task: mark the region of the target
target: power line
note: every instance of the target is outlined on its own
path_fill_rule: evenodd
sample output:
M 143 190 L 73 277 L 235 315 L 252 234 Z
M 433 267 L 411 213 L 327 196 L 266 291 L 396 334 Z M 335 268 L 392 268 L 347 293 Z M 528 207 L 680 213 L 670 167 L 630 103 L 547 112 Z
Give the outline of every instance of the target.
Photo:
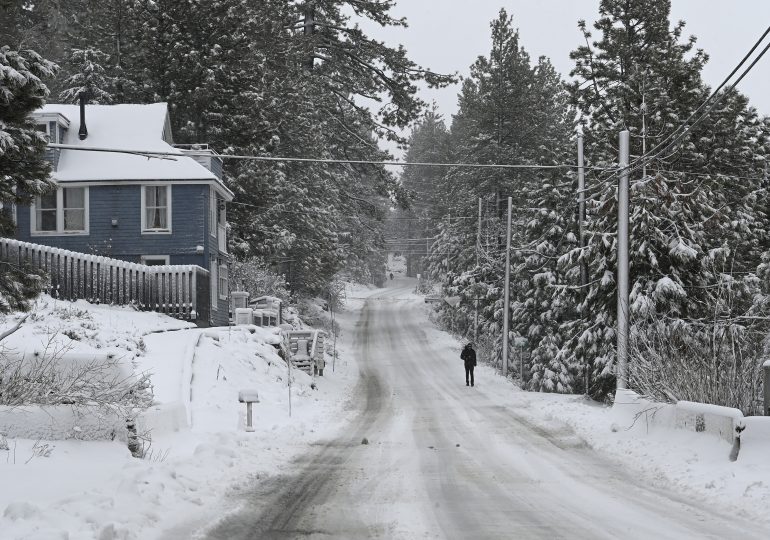
M 728 89 L 719 96 L 718 93 L 744 64 L 770 32 L 770 25 L 749 51 L 717 88 L 678 128 L 645 155 L 639 158 L 628 167 L 632 169 L 638 169 L 643 163 L 648 162 L 658 157 L 678 142 L 693 129 L 695 125 L 707 116 L 741 81 L 764 55 L 770 47 L 770 42 L 765 47 L 734 83 L 731 84 Z M 708 108 L 692 122 L 689 121 L 714 99 Z M 676 133 L 683 129 L 682 133 Z
M 365 160 L 357 160 L 322 158 L 308 158 L 288 157 L 245 155 L 217 154 L 218 158 L 270 162 L 288 162 L 365 165 L 394 166 L 452 167 L 487 169 L 577 169 L 577 164 L 558 164 L 552 165 L 530 164 L 488 164 L 466 163 L 419 162 Z M 68 150 L 116 153 L 135 155 L 149 158 L 170 159 L 174 160 L 181 157 L 211 157 L 211 153 L 199 152 L 187 152 L 183 154 L 172 152 L 166 152 L 147 150 L 90 147 L 77 145 L 70 145 L 55 143 L 47 143 L 49 148 Z

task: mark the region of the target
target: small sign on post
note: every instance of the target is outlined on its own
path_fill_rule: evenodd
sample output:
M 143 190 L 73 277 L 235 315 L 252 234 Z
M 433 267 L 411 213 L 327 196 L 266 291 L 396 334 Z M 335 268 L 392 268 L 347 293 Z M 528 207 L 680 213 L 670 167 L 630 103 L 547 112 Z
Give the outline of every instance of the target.
M 445 302 L 453 308 L 457 308 L 461 301 L 461 297 L 459 296 L 451 296 L 447 297 L 444 297 Z
M 246 389 L 239 391 L 239 402 L 246 403 L 247 408 L 246 431 L 249 432 L 253 432 L 254 430 L 252 419 L 252 403 L 259 403 L 258 392 L 256 389 Z

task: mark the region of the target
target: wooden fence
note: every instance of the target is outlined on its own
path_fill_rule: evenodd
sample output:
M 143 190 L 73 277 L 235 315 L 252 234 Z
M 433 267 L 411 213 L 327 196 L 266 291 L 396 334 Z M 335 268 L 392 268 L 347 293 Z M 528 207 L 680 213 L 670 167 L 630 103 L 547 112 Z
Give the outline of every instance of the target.
M 123 305 L 132 304 L 143 310 L 160 312 L 176 318 L 207 324 L 210 317 L 209 271 L 195 265 L 178 265 L 148 266 L 100 256 L 91 255 L 0 237 L 0 258 L 16 264 L 26 263 L 43 270 L 49 276 L 48 293 L 57 298 L 74 300 L 83 299 L 90 302 Z

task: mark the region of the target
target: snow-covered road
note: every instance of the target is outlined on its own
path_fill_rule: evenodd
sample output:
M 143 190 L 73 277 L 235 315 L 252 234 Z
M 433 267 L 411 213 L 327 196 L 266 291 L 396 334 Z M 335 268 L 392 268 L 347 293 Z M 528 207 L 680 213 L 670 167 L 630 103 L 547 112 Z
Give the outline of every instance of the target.
M 356 419 L 333 439 L 317 444 L 294 468 L 296 474 L 259 482 L 242 508 L 209 530 L 206 537 L 215 540 L 282 538 L 476 538 L 627 538 L 634 539 L 767 538 L 767 532 L 749 522 L 650 487 L 588 447 L 568 426 L 557 423 L 538 425 L 517 410 L 521 394 L 502 388 L 510 383 L 494 375 L 489 368 L 478 368 L 476 388 L 466 387 L 456 345 L 446 339 L 437 339 L 420 301 L 410 294 L 415 282 L 397 279 L 393 287 L 377 293 L 363 303 L 352 344 L 361 370 Z

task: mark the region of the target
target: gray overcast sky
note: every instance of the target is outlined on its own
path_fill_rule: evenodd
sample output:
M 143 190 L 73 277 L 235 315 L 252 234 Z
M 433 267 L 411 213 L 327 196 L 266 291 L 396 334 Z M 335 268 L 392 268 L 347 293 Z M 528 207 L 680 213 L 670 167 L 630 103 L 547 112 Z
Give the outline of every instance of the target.
M 489 23 L 503 6 L 514 18 L 514 25 L 519 28 L 522 44 L 533 59 L 541 55 L 547 56 L 565 79 L 573 66 L 568 54 L 583 40 L 577 28 L 577 21 L 584 17 L 590 26 L 598 17 L 599 0 L 398 0 L 392 14 L 407 17 L 409 28 L 385 29 L 368 24 L 363 27 L 372 35 L 391 44 L 402 43 L 415 62 L 439 72 L 457 72 L 467 76 L 469 67 L 479 55 L 488 55 L 490 43 Z M 714 88 L 732 70 L 770 23 L 770 0 L 672 0 L 672 21 L 683 19 L 687 22 L 684 36 L 695 35 L 698 39 L 696 46 L 704 49 L 711 56 L 703 74 L 706 82 Z M 762 59 L 739 85 L 739 90 L 746 94 L 762 114 L 770 115 L 770 51 Z M 424 90 L 423 97 L 437 102 L 448 123 L 457 109 L 456 97 L 458 85 L 442 90 Z

